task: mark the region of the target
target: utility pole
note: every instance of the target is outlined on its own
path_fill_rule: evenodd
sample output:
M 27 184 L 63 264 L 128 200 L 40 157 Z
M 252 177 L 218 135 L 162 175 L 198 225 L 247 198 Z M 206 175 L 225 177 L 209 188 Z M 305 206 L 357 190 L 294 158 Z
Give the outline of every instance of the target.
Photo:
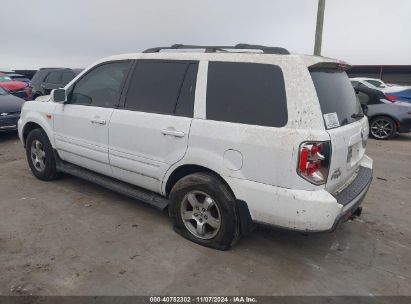
M 317 18 L 316 27 L 315 38 L 314 55 L 321 56 L 322 39 L 323 27 L 324 18 L 325 4 L 325 0 L 319 0 L 318 5 Z

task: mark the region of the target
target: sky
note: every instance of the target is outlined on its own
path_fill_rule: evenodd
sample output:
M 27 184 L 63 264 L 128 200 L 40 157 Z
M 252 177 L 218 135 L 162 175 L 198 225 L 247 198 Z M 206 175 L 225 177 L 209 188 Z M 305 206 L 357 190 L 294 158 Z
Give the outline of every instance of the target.
M 232 45 L 238 43 L 262 44 L 272 46 L 282 46 L 294 53 L 313 54 L 315 28 L 318 0 L 137 0 L 1 0 L 0 51 L 0 68 L 33 69 L 53 66 L 77 68 L 83 68 L 103 57 L 122 53 L 139 52 L 150 47 L 171 45 L 175 43 L 194 44 Z M 326 0 L 322 55 L 344 60 L 352 64 L 411 64 L 411 0 Z

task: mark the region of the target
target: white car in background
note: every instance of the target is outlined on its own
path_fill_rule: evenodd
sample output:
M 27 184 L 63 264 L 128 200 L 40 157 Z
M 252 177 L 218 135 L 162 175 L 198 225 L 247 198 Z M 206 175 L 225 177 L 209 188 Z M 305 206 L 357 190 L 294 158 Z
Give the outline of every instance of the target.
M 350 78 L 350 80 L 354 88 L 358 87 L 360 84 L 364 85 L 369 88 L 378 90 L 383 92 L 384 93 L 396 92 L 411 88 L 411 87 L 396 85 L 389 85 L 383 82 L 382 80 L 373 78 L 364 78 L 359 77 L 355 78 Z

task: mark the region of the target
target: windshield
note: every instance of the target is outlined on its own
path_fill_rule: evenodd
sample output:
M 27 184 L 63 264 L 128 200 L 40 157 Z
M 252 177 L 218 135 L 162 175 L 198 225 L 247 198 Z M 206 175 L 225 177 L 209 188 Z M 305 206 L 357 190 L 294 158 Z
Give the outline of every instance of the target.
M 316 90 L 323 116 L 325 125 L 327 129 L 331 129 L 351 123 L 358 120 L 364 116 L 361 107 L 351 83 L 347 75 L 344 71 L 336 70 L 316 70 L 310 72 Z
M 9 77 L 7 76 L 6 76 L 0 75 L 0 82 L 8 82 L 13 80 Z
M 8 92 L 4 89 L 1 87 L 0 88 L 0 95 L 8 95 Z

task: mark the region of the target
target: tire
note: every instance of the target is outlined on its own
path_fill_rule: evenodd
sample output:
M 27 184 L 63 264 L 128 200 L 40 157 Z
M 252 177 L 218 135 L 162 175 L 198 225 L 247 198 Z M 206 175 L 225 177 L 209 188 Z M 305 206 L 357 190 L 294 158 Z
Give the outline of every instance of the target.
M 373 138 L 381 140 L 386 140 L 392 138 L 395 134 L 397 130 L 395 122 L 393 119 L 387 116 L 379 116 L 372 119 L 370 125 L 370 134 Z
M 187 239 L 201 245 L 220 250 L 227 250 L 236 242 L 239 237 L 239 221 L 235 202 L 235 198 L 230 190 L 219 177 L 213 174 L 201 172 L 189 175 L 179 180 L 174 186 L 171 192 L 170 197 L 171 202 L 169 211 L 172 219 L 175 231 Z
M 59 175 L 59 174 L 56 168 L 56 162 L 54 152 L 49 140 L 45 132 L 41 129 L 34 129 L 28 134 L 26 142 L 26 155 L 28 163 L 32 172 L 35 177 L 41 180 L 46 181 L 50 181 L 56 179 Z

